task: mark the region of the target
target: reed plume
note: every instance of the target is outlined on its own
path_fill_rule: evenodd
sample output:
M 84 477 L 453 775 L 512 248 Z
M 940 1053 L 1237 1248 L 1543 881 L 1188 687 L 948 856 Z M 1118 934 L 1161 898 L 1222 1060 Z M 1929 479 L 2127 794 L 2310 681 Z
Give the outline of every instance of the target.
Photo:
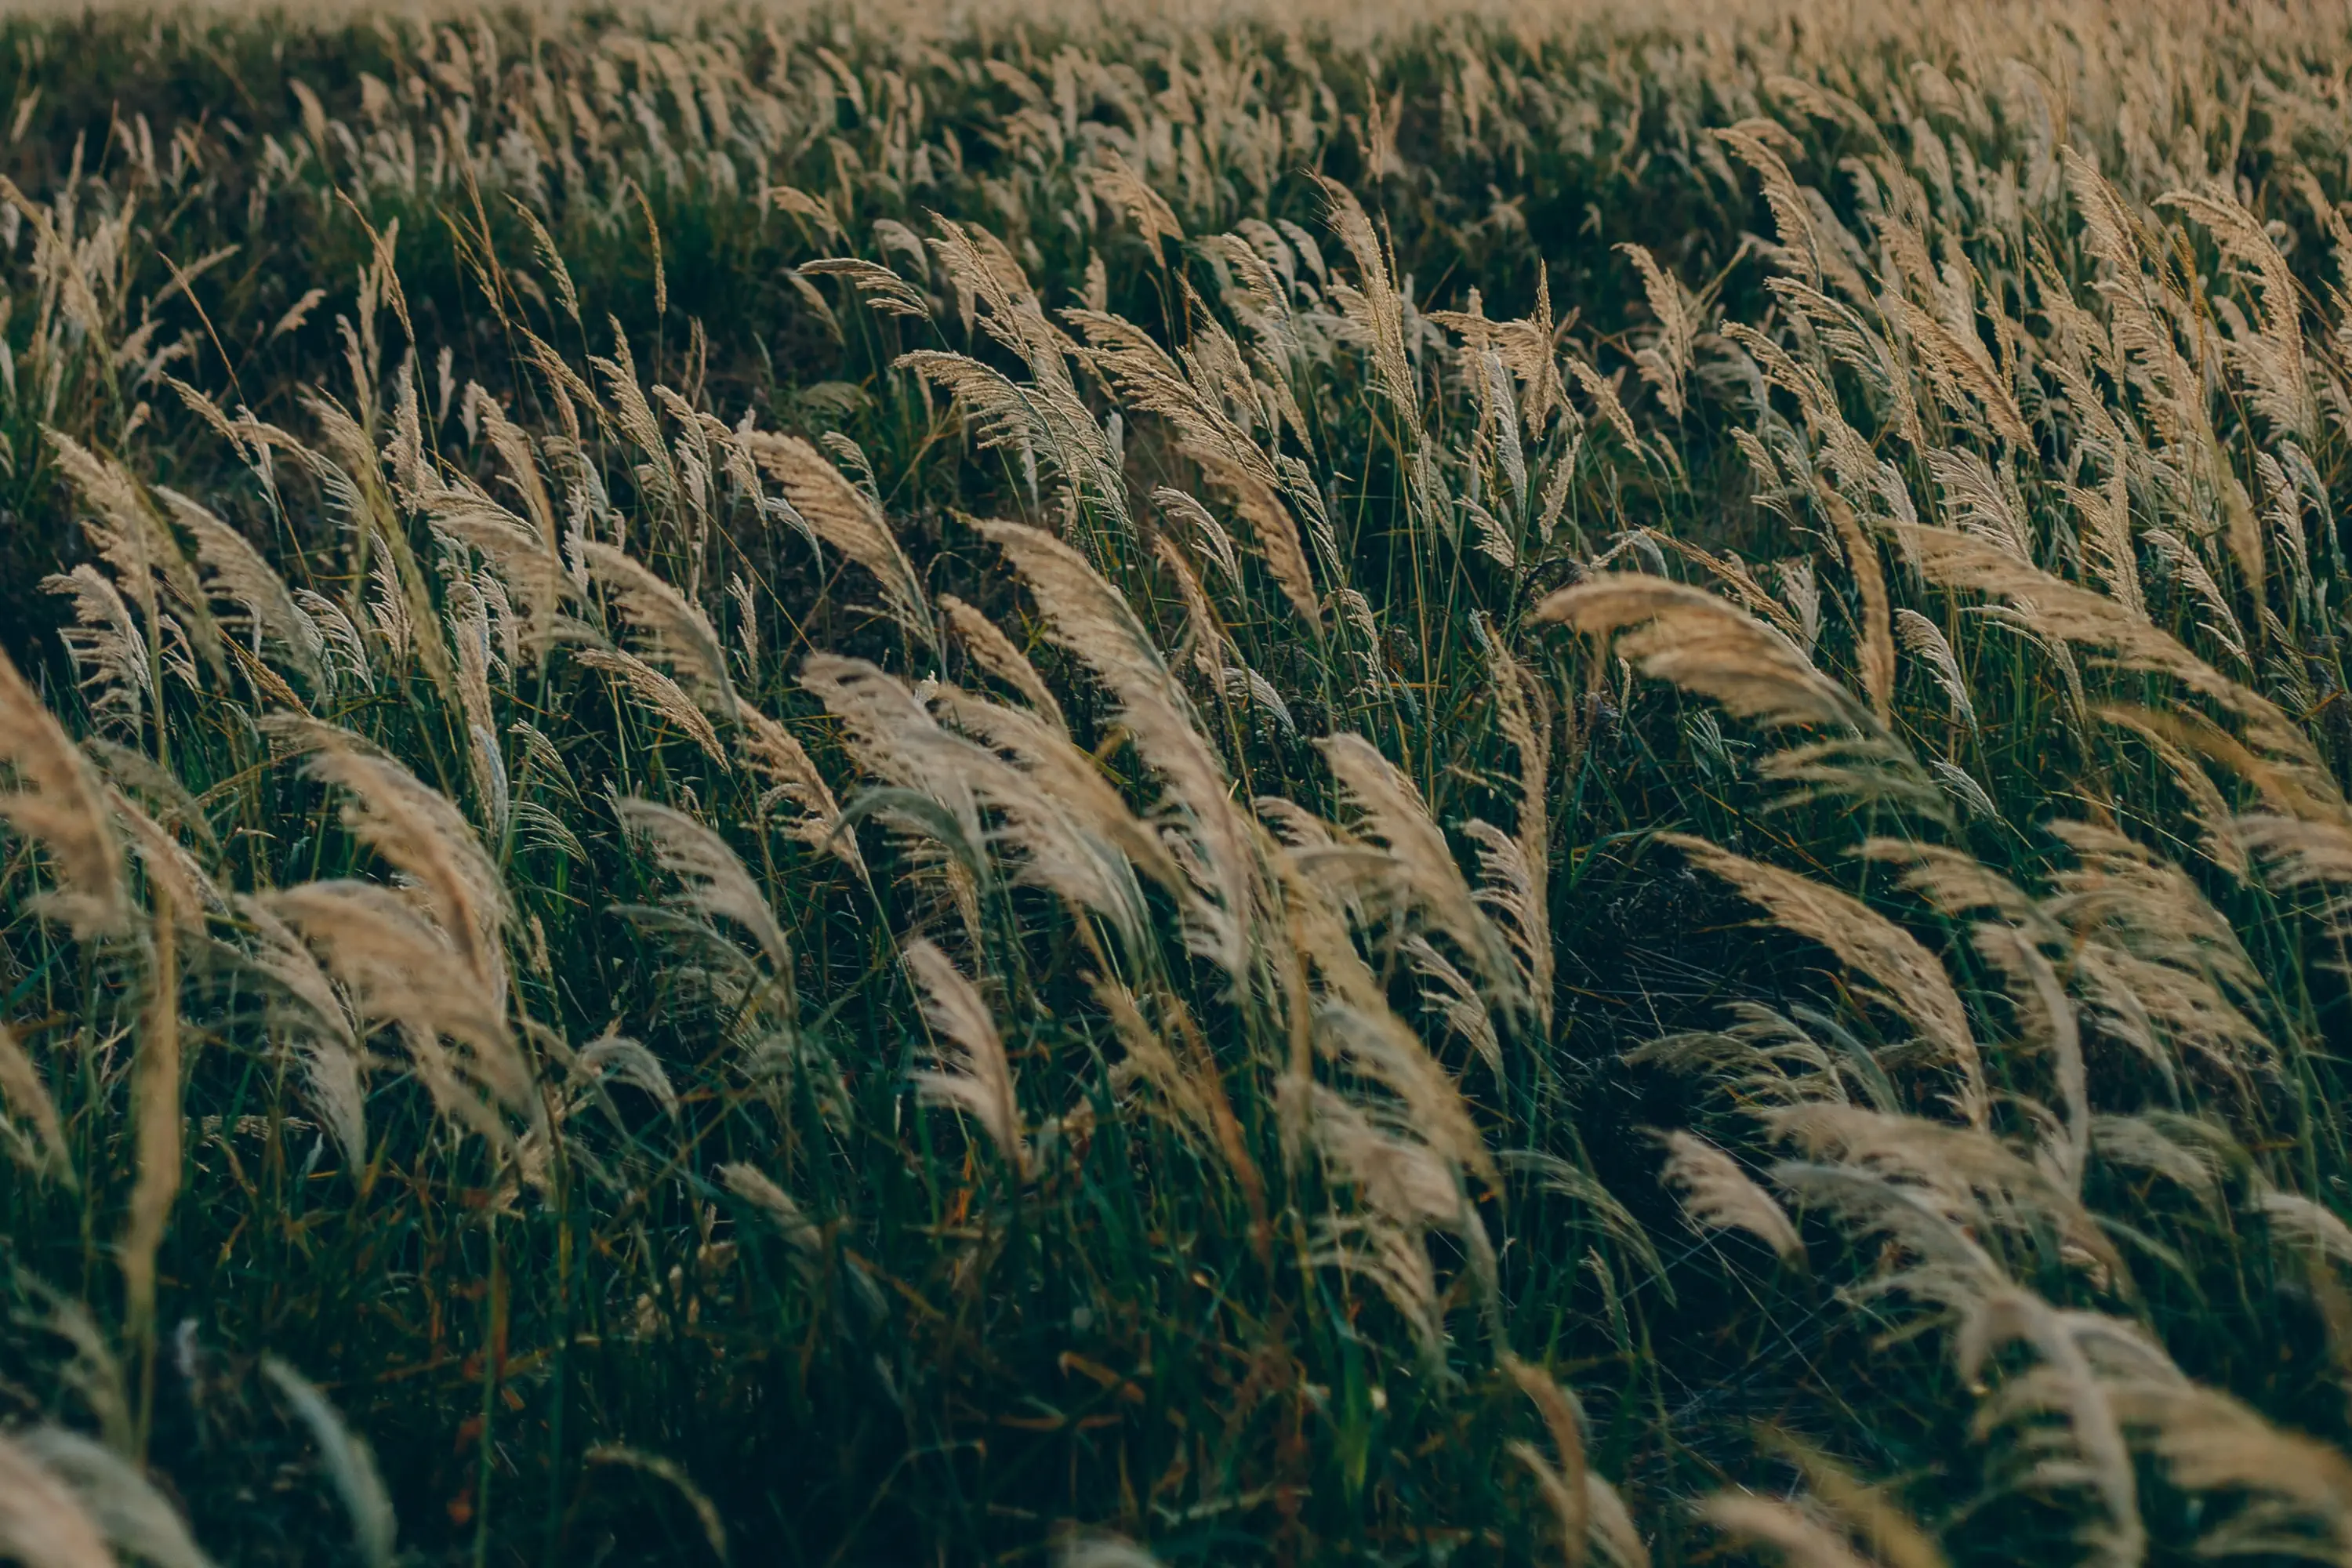
M 0 1547 L 30 1568 L 114 1568 L 115 1559 L 101 1531 L 65 1481 L 13 1434 L 0 1434 Z
M 165 1568 L 211 1568 L 211 1560 L 197 1545 L 179 1514 L 138 1467 L 100 1442 L 58 1426 L 43 1426 L 26 1432 L 16 1441 L 48 1472 L 72 1490 L 89 1519 L 111 1544 L 132 1557 Z
M 881 587 L 885 611 L 913 637 L 929 647 L 938 644 L 938 631 L 929 596 L 877 505 L 850 482 L 810 444 L 798 438 L 751 431 L 741 438 L 761 467 L 780 483 L 792 508 L 811 531 L 872 574 Z
M 704 920 L 726 920 L 749 935 L 779 983 L 790 994 L 793 966 L 790 943 L 768 902 L 735 852 L 713 830 L 676 809 L 641 799 L 625 799 L 615 804 L 624 827 L 651 851 L 657 868 L 678 884 L 677 897 L 680 906 Z
M 646 658 L 667 665 L 681 689 L 723 720 L 734 718 L 735 698 L 723 647 L 702 610 L 644 565 L 614 546 L 585 540 L 578 550 L 594 581 L 604 587 L 639 643 Z
M 122 931 L 131 913 L 121 849 L 95 773 L 11 659 L 0 652 L 0 762 L 9 769 L 8 787 L 0 790 L 0 817 L 46 852 L 60 883 L 47 906 L 79 935 L 89 939 Z
M 13 1120 L 0 1126 L 20 1163 L 29 1169 L 72 1182 L 74 1175 L 58 1110 L 40 1072 L 13 1032 L 0 1023 L 0 1100 Z
M 1538 620 L 1559 622 L 1597 639 L 1615 637 L 1617 650 L 1648 675 L 1717 700 L 1733 714 L 1771 727 L 1836 727 L 1874 733 L 1878 727 L 1869 709 L 1818 669 L 1791 641 L 1710 594 L 1661 578 L 1618 574 L 1597 577 L 1544 599 L 1533 612 Z
M 1088 667 L 1118 700 L 1119 715 L 1146 762 L 1162 777 L 1198 856 L 1199 868 L 1192 878 L 1203 896 L 1186 904 L 1195 942 L 1237 981 L 1244 979 L 1246 934 L 1259 898 L 1260 877 L 1251 829 L 1230 798 L 1226 773 L 1197 729 L 1191 704 L 1126 601 L 1067 546 L 1032 529 L 999 521 L 980 524 L 981 532 L 1005 552 L 1040 605 L 1051 639 Z
M 1506 1354 L 1501 1368 L 1538 1409 L 1558 1457 L 1557 1466 L 1531 1444 L 1514 1440 L 1509 1450 L 1533 1476 L 1560 1530 L 1563 1562 L 1579 1568 L 1596 1555 L 1609 1568 L 1646 1568 L 1650 1555 L 1614 1488 L 1587 1467 L 1581 1411 L 1571 1394 L 1559 1385 L 1544 1369 Z
M 1801 1239 L 1781 1206 L 1724 1152 L 1692 1133 L 1676 1131 L 1666 1136 L 1669 1157 L 1662 1173 L 1666 1183 L 1679 1191 L 1685 1214 L 1701 1230 L 1741 1230 L 1763 1242 L 1785 1262 L 1802 1259 L 1804 1249 Z
M 1027 1131 L 1019 1108 L 1013 1073 L 992 1014 L 976 988 L 936 945 L 919 939 L 902 947 L 903 959 L 921 994 L 924 1017 L 939 1038 L 938 1067 L 916 1073 L 911 1079 L 923 1100 L 956 1109 L 978 1125 L 1019 1175 L 1029 1175 L 1033 1163 Z
M 1343 734 L 1326 738 L 1320 745 L 1346 801 L 1360 816 L 1363 835 L 1385 851 L 1391 866 L 1387 893 L 1400 908 L 1415 910 L 1458 947 L 1478 969 L 1490 994 L 1507 1006 L 1518 1006 L 1526 1001 L 1520 973 L 1491 923 L 1486 919 L 1413 783 L 1360 735 Z
M 1696 1512 L 1703 1521 L 1728 1537 L 1769 1548 L 1790 1568 L 1874 1568 L 1872 1562 L 1856 1552 L 1850 1542 L 1811 1512 L 1794 1503 L 1742 1492 L 1717 1492 L 1702 1500 Z
M 1943 967 L 1916 938 L 1848 894 L 1784 870 L 1739 857 L 1706 842 L 1681 835 L 1661 835 L 1661 838 L 1730 885 L 1738 894 L 1768 910 L 1774 924 L 1823 946 L 1853 970 L 1875 983 L 1874 996 L 1915 1026 L 1960 1077 L 1954 1102 L 1969 1123 L 1982 1126 L 1989 1110 L 1982 1062 L 1964 1006 Z

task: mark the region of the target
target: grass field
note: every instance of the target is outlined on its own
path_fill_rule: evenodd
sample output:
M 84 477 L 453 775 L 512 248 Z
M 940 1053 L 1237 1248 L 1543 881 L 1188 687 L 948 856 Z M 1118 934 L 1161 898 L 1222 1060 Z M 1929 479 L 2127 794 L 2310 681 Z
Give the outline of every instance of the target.
M 2338 493 L 2352 486 L 2352 15 L 2315 1 L 1529 6 L 1465 16 L 1108 2 L 1034 8 L 16 13 L 0 37 L 0 1552 L 32 1568 L 266 1564 L 1465 1563 L 2352 1563 L 2352 720 Z

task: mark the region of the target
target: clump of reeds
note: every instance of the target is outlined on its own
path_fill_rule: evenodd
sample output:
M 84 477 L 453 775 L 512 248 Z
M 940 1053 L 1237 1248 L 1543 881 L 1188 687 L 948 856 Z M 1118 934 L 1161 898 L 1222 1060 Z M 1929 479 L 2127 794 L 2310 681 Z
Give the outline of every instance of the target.
M 1795 1564 L 2155 1561 L 2168 1554 L 2345 1561 L 2352 1292 L 2339 1028 L 2352 855 L 2339 500 L 2352 453 L 2352 226 L 2336 138 L 2352 47 L 2315 11 L 2063 0 L 1789 19 L 1767 0 L 1717 10 L 1302 20 L 1115 5 L 1086 15 L 499 16 L 21 24 L 0 208 L 0 1554 L 41 1565 L 295 1559 L 329 1527 L 362 1560 L 807 1558 L 1550 1557 L 1621 1568 L 1734 1549 Z M 232 83 L 236 107 L 184 116 L 154 81 Z

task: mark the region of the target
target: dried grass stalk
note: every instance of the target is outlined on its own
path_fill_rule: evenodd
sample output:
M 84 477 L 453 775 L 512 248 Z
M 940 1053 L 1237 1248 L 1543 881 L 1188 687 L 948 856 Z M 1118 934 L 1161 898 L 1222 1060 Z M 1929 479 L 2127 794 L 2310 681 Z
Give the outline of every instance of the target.
M 1685 1214 L 1700 1230 L 1740 1230 L 1767 1244 L 1783 1262 L 1801 1262 L 1805 1255 L 1802 1242 L 1781 1206 L 1725 1152 L 1695 1134 L 1676 1131 L 1666 1137 L 1669 1157 L 1662 1173 L 1664 1181 L 1680 1193 Z
M 819 538 L 839 550 L 875 576 L 882 588 L 885 610 L 910 634 L 929 647 L 937 647 L 938 631 L 927 593 L 876 502 L 804 439 L 751 431 L 741 437 L 761 466 L 781 484 L 794 511 Z
M 31 1568 L 115 1568 L 116 1560 L 98 1525 L 65 1481 L 15 1436 L 0 1432 L 0 1552 Z
M 133 1070 L 136 1171 L 121 1246 L 120 1265 L 125 1283 L 126 1314 L 135 1337 L 151 1335 L 154 1323 L 155 1260 L 182 1178 L 182 1063 L 177 923 L 164 900 L 152 927 L 147 1003 L 140 1021 Z
M 1989 1110 L 1983 1068 L 1965 1007 L 1942 965 L 1916 939 L 1852 896 L 1803 877 L 1736 855 L 1706 841 L 1681 835 L 1661 835 L 1662 839 L 1768 910 L 1774 924 L 1821 944 L 1875 985 L 1873 994 L 1916 1026 L 1961 1078 L 1955 1103 L 1970 1125 L 1983 1126 Z
M 918 1094 L 926 1101 L 955 1108 L 977 1123 L 1017 1173 L 1025 1177 L 1031 1170 L 1031 1152 L 1018 1104 L 1013 1074 L 992 1015 L 975 987 L 935 944 L 919 939 L 902 949 L 904 961 L 923 994 L 925 1018 L 942 1039 L 939 1068 L 913 1075 Z
M 13 1032 L 0 1023 L 0 1100 L 15 1121 L 30 1125 L 32 1157 L 26 1162 L 34 1168 L 71 1183 L 74 1174 L 57 1109 L 38 1069 Z M 20 1143 L 24 1135 L 14 1125 L 7 1129 L 13 1142 Z
M 1559 622 L 1596 638 L 1618 635 L 1618 650 L 1645 674 L 1709 697 L 1738 716 L 1769 726 L 1824 726 L 1875 733 L 1880 729 L 1870 708 L 1817 669 L 1793 641 L 1714 595 L 1660 577 L 1621 574 L 1599 576 L 1544 599 L 1533 612 L 1538 620 Z
M 0 817 L 45 849 L 61 885 L 48 905 L 80 937 L 116 935 L 126 928 L 131 909 L 121 849 L 100 785 L 90 766 L 6 655 L 0 652 L 0 761 L 14 775 L 0 791 Z

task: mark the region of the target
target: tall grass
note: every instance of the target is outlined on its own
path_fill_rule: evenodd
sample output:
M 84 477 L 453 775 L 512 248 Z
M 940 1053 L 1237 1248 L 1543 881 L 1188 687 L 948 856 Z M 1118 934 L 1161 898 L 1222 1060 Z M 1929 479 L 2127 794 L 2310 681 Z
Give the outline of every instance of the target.
M 2337 510 L 2352 436 L 2341 16 L 2053 0 L 1990 9 L 1299 19 L 1119 7 L 1067 15 L 42 18 L 12 22 L 0 410 L 11 595 L 0 671 L 1 1553 L 29 1563 L 1307 1560 L 1872 1563 L 2352 1560 L 2352 1160 L 2340 1115 L 2352 849 Z

